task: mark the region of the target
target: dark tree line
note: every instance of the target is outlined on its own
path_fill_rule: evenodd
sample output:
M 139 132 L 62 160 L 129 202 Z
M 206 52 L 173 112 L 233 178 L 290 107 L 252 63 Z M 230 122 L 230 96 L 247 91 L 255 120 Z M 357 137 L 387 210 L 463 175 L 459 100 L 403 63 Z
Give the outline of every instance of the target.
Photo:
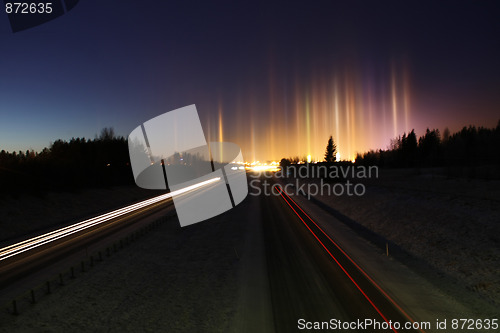
M 44 148 L 41 152 L 27 151 L 12 152 L 0 151 L 0 192 L 7 193 L 36 193 L 51 190 L 73 190 L 82 188 L 111 186 L 116 185 L 133 184 L 134 182 L 130 165 L 127 140 L 122 137 L 115 137 L 113 129 L 105 128 L 99 137 L 91 141 L 84 138 L 73 138 L 69 141 L 58 140 L 51 144 L 49 148 Z
M 472 126 L 466 127 L 452 135 L 447 128 L 442 137 L 438 129 L 431 130 L 427 129 L 425 134 L 417 139 L 414 131 L 392 140 L 390 148 L 386 150 L 371 151 L 357 157 L 355 162 L 363 164 L 378 165 L 384 167 L 417 167 L 468 166 L 500 165 L 500 120 L 497 127 L 492 129 Z
M 331 163 L 335 161 L 336 155 L 335 157 L 336 150 L 336 146 L 335 144 L 332 136 L 329 137 L 329 138 L 325 152 L 325 162 Z

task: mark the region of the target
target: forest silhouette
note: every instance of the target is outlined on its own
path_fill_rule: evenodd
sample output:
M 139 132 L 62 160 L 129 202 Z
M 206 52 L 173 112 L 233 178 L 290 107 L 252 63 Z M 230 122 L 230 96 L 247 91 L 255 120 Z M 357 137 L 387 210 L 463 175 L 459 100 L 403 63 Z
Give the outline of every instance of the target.
M 15 195 L 19 193 L 41 194 L 47 191 L 75 191 L 85 188 L 95 188 L 134 184 L 129 157 L 127 139 L 120 136 L 115 136 L 113 128 L 104 128 L 96 139 L 74 138 L 68 141 L 57 140 L 39 153 L 32 150 L 13 152 L 0 151 L 0 193 Z M 424 135 L 418 138 L 413 130 L 409 133 L 392 140 L 389 148 L 385 150 L 370 151 L 357 156 L 355 164 L 366 165 L 376 165 L 383 168 L 409 168 L 448 167 L 448 175 L 474 177 L 482 177 L 475 172 L 475 167 L 486 166 L 494 166 L 497 170 L 500 165 L 500 120 L 495 128 L 489 128 L 470 126 L 452 134 L 446 129 L 442 136 L 438 129 L 427 130 Z M 291 165 L 297 162 L 293 159 L 283 159 Z M 498 169 L 494 174 L 498 176 Z
M 116 137 L 112 128 L 104 128 L 99 136 L 92 140 L 83 138 L 73 138 L 69 141 L 57 140 L 51 144 L 49 148 L 44 148 L 40 153 L 32 150 L 13 152 L 0 151 L 0 192 L 13 194 L 22 193 L 39 194 L 51 190 L 75 191 L 84 188 L 93 188 L 135 184 L 130 165 L 127 140 L 123 137 Z
M 365 165 L 377 165 L 381 167 L 394 167 L 398 168 L 409 167 L 474 167 L 490 165 L 500 165 L 500 120 L 495 128 L 491 129 L 481 127 L 477 128 L 474 126 L 464 127 L 458 132 L 450 134 L 449 130 L 445 129 L 443 135 L 436 129 L 431 130 L 427 129 L 424 135 L 418 138 L 413 130 L 409 133 L 392 140 L 390 147 L 386 150 L 370 151 L 356 157 L 356 162 Z

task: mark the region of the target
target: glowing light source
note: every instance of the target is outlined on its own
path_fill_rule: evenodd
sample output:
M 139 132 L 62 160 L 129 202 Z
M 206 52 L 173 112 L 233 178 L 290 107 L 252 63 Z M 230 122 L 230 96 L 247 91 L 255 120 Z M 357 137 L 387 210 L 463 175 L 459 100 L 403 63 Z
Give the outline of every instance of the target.
M 311 163 L 312 160 L 311 155 L 307 155 L 307 162 L 310 163 Z
M 226 139 L 240 144 L 246 156 L 252 156 L 253 161 L 287 158 L 299 159 L 309 154 L 312 160 L 302 159 L 301 163 L 311 162 L 322 158 L 329 135 L 333 137 L 339 153 L 346 161 L 351 161 L 357 152 L 363 153 L 372 149 L 385 149 L 391 139 L 409 130 L 412 110 L 411 74 L 405 62 L 394 60 L 390 66 L 380 69 L 380 75 L 375 75 L 379 68 L 360 68 L 350 66 L 334 71 L 321 69 L 308 75 L 293 72 L 290 79 L 278 80 L 274 68 L 270 67 L 269 92 L 268 100 L 260 95 L 259 88 L 251 87 L 238 95 L 236 102 L 236 111 L 227 119 L 233 126 L 225 128 L 222 134 L 224 110 L 220 101 L 218 118 L 214 117 L 208 125 L 214 129 L 210 132 L 221 141 Z M 268 110 L 265 117 L 260 109 Z
M 270 171 L 275 172 L 280 170 L 279 166 L 279 162 L 275 161 L 273 161 L 270 163 L 260 163 L 259 161 L 255 161 L 251 163 L 247 162 L 244 164 L 246 165 L 245 169 L 252 171 L 260 172 L 265 171 Z
M 336 154 L 336 162 L 339 162 L 340 160 L 340 154 L 338 151 Z
M 278 171 L 279 169 L 278 167 L 270 165 L 259 165 L 257 166 L 247 167 L 248 170 L 257 171 L 259 172 L 264 171 Z

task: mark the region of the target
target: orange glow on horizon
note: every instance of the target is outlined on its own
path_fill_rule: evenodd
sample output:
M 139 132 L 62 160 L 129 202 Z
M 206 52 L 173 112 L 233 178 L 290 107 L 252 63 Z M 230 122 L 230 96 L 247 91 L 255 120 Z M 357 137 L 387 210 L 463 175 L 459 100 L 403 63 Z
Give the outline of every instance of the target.
M 358 153 L 362 153 L 372 149 L 387 148 L 392 138 L 410 130 L 409 123 L 412 108 L 411 101 L 409 69 L 403 64 L 395 62 L 387 68 L 385 75 L 368 75 L 360 70 L 348 68 L 336 73 L 317 72 L 308 79 L 300 79 L 299 75 L 292 76 L 290 83 L 282 81 L 271 68 L 269 75 L 267 95 L 268 100 L 256 95 L 257 87 L 242 90 L 238 95 L 234 108 L 224 104 L 224 110 L 218 102 L 218 119 L 206 122 L 208 126 L 218 125 L 218 128 L 210 128 L 208 133 L 217 133 L 218 139 L 236 143 L 241 147 L 245 159 L 267 161 L 278 160 L 282 158 L 297 157 L 305 161 L 307 155 L 311 155 L 311 161 L 323 161 L 328 138 L 333 136 L 341 160 L 353 161 Z

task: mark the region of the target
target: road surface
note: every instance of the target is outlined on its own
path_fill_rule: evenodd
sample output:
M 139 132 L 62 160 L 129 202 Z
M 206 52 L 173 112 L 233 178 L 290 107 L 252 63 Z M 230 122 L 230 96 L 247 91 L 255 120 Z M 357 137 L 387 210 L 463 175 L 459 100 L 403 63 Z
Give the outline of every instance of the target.
M 251 308 L 262 306 L 260 313 L 265 320 L 258 321 L 253 315 L 260 312 L 252 310 L 252 316 L 241 316 L 237 332 L 243 332 L 245 327 L 254 331 L 266 331 L 285 332 L 302 331 L 298 328 L 309 328 L 316 323 L 320 325 L 324 322 L 339 325 L 369 320 L 386 328 L 387 322 L 404 324 L 412 320 L 399 305 L 356 264 L 355 258 L 350 258 L 335 242 L 334 238 L 323 233 L 303 208 L 298 206 L 293 199 L 282 193 L 270 196 L 248 196 L 243 203 L 232 210 L 209 221 L 187 227 L 179 235 L 195 234 L 209 224 L 217 220 L 235 223 L 239 220 L 259 226 L 254 230 L 263 241 L 247 243 L 252 247 L 260 247 L 263 260 L 256 258 L 255 269 L 263 261 L 265 281 L 258 281 L 256 288 L 250 290 Z M 62 260 L 71 261 L 72 253 L 79 253 L 90 245 L 96 247 L 117 239 L 167 211 L 172 212 L 173 206 L 169 198 L 156 204 L 136 210 L 129 216 L 124 216 L 73 235 L 69 238 L 54 242 L 48 250 L 42 247 L 32 252 L 28 251 L 12 261 L 5 260 L 0 265 L 2 283 L 12 292 L 12 280 L 24 275 L 35 275 L 40 279 L 39 266 L 58 261 L 59 267 Z M 418 330 L 384 329 L 375 329 L 371 326 L 354 329 L 352 325 L 350 329 L 334 329 L 330 331 L 391 332 L 418 332 Z M 248 252 L 243 251 L 240 264 L 250 266 Z M 170 311 L 156 304 L 159 310 Z M 148 320 L 135 317 L 134 321 Z M 130 302 L 130 293 L 124 296 Z M 23 292 L 31 286 L 25 284 Z M 236 265 L 230 265 L 231 269 L 237 269 Z M 48 271 L 42 274 L 55 275 Z M 6 294 L 5 288 L 0 293 Z M 152 283 L 144 281 L 148 286 Z
M 404 310 L 357 265 L 354 259 L 349 257 L 333 239 L 322 231 L 301 207 L 296 204 L 292 198 L 283 193 L 271 196 L 261 196 L 261 212 L 271 296 L 275 331 L 280 332 L 298 331 L 299 325 L 305 328 L 317 322 L 329 322 L 334 319 L 333 325 L 339 325 L 339 321 L 346 322 L 355 322 L 368 320 L 377 321 L 381 327 L 388 327 L 387 322 L 411 325 L 413 319 L 406 314 Z M 401 329 L 374 329 L 370 326 L 358 330 L 366 332 L 401 332 Z M 420 332 L 411 329 L 404 332 Z

